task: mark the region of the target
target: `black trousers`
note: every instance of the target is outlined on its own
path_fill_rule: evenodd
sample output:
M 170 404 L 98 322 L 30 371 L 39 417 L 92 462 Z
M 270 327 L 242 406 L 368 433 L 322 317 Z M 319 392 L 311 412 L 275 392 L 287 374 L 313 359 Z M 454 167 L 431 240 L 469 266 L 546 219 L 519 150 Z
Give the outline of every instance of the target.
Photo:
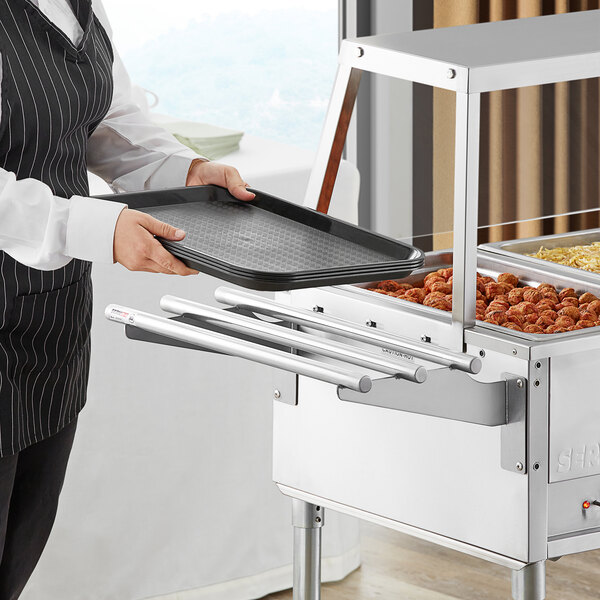
M 14 455 L 0 459 L 0 600 L 15 600 L 19 597 L 37 564 L 46 544 L 55 520 L 59 497 L 63 484 L 67 465 L 73 442 L 77 423 L 76 418 L 57 434 L 33 445 Z

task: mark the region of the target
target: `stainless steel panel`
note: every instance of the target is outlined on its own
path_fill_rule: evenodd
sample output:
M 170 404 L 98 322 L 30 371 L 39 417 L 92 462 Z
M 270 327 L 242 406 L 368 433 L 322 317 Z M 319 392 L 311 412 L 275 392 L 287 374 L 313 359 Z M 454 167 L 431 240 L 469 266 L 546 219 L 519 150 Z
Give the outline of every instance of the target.
M 550 442 L 549 473 L 551 482 L 561 481 L 600 474 L 600 402 L 598 398 L 599 381 L 600 350 L 590 350 L 552 358 L 550 362 L 551 379 L 550 388 Z
M 338 390 L 338 396 L 341 400 L 390 409 L 489 426 L 498 426 L 507 424 L 509 386 L 513 392 L 519 388 L 508 385 L 507 380 L 489 383 L 478 382 L 466 374 L 448 369 L 439 369 L 431 372 L 427 381 L 421 385 L 416 393 L 401 380 L 390 378 L 375 381 L 369 394 L 359 394 L 342 389 Z M 507 376 L 506 379 L 518 380 L 524 396 L 526 381 L 522 378 Z M 525 435 L 524 429 L 521 435 L 524 441 Z M 524 452 L 520 459 L 524 460 Z
M 548 536 L 555 536 L 568 533 L 600 528 L 600 507 L 592 504 L 587 510 L 583 508 L 584 501 L 600 501 L 600 476 L 592 476 L 570 481 L 559 482 L 550 484 L 548 490 Z
M 527 562 L 529 556 L 528 477 L 501 469 L 501 428 L 494 428 L 340 401 L 333 389 L 313 380 L 300 377 L 298 406 L 292 407 L 274 402 L 274 480 L 278 483 L 365 513 L 379 515 L 397 523 L 420 529 L 517 560 Z
M 522 239 L 482 244 L 479 248 L 481 252 L 498 254 L 512 259 L 516 258 L 524 262 L 545 270 L 550 274 L 575 279 L 581 282 L 589 282 L 594 285 L 600 285 L 600 274 L 532 257 L 526 255 L 535 253 L 543 246 L 548 249 L 581 245 L 587 245 L 600 241 L 600 228 L 581 231 Z
M 393 521 L 380 515 L 362 511 L 356 508 L 338 503 L 330 499 L 326 499 L 303 491 L 278 484 L 280 491 L 287 496 L 325 507 L 341 513 L 347 514 L 384 527 L 448 548 L 491 562 L 510 569 L 517 570 L 524 568 L 527 563 L 478 547 L 466 544 L 457 540 L 439 535 L 433 532 L 413 527 L 404 523 Z
M 586 11 L 585 12 L 492 23 L 428 30 L 411 33 L 374 36 L 355 40 L 355 46 L 363 47 L 366 51 L 360 57 L 349 44 L 347 53 L 342 52 L 341 59 L 344 63 L 360 68 L 361 60 L 367 70 L 465 93 L 476 93 L 600 76 L 600 51 L 598 47 L 597 33 L 600 27 L 600 11 Z M 448 76 L 448 68 L 456 69 L 454 75 Z

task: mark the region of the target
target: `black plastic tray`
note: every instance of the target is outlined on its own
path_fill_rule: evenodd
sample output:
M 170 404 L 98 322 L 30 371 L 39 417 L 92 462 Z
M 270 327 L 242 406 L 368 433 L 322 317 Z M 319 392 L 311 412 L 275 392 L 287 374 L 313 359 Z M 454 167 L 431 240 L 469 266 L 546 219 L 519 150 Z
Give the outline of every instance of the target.
M 166 248 L 190 267 L 238 285 L 257 290 L 274 291 L 370 281 L 380 278 L 401 278 L 423 265 L 424 254 L 416 248 L 255 190 L 256 199 L 250 203 L 237 201 L 225 189 L 215 186 L 200 186 L 119 195 L 118 200 L 186 231 L 186 238 L 181 242 L 161 241 Z M 105 199 L 115 199 L 115 196 L 101 196 Z

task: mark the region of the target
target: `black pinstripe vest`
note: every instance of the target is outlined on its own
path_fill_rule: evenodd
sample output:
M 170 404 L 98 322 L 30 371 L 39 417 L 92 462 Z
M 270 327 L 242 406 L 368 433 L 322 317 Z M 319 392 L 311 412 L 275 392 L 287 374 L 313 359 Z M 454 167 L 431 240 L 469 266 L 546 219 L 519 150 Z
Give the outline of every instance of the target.
M 0 50 L 2 57 L 2 97 L 0 129 L 0 168 L 16 173 L 17 179 L 34 178 L 47 184 L 56 196 L 88 195 L 86 152 L 88 139 L 107 113 L 112 99 L 112 47 L 106 33 L 93 13 L 90 0 L 70 0 L 85 33 L 77 48 L 38 8 L 27 0 L 0 0 Z M 76 416 L 85 403 L 89 365 L 92 294 L 89 263 L 74 259 L 65 267 L 51 272 L 25 267 L 0 250 L 0 455 L 7 456 L 56 433 Z

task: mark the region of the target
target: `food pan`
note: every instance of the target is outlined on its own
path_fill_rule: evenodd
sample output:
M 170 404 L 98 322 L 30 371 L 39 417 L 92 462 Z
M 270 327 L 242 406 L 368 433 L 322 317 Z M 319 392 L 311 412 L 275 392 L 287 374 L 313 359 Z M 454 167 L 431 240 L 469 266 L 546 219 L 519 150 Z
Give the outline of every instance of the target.
M 477 271 L 483 275 L 497 278 L 500 273 L 509 272 L 519 277 L 519 286 L 530 285 L 536 287 L 542 283 L 549 283 L 559 288 L 573 287 L 578 293 L 591 292 L 600 298 L 600 276 L 590 282 L 570 273 L 548 271 L 545 267 L 551 263 L 538 259 L 533 264 L 514 256 L 501 256 L 488 252 L 478 251 Z M 449 324 L 451 320 L 451 313 L 434 308 L 379 294 L 369 291 L 379 280 L 374 280 L 347 287 L 352 291 L 372 302 L 383 303 L 387 306 L 393 306 L 399 309 L 423 314 Z M 509 329 L 490 323 L 477 320 L 476 326 L 529 341 L 542 342 L 559 339 L 566 339 L 587 336 L 600 335 L 600 326 L 581 330 L 547 334 L 526 333 Z M 424 267 L 417 269 L 407 277 L 394 279 L 398 281 L 417 285 L 422 283 L 426 275 L 439 269 L 453 267 L 453 255 L 451 249 L 426 253 Z M 579 269 L 569 269 L 578 275 L 585 272 Z
M 516 256 L 523 262 L 542 267 L 550 273 L 554 273 L 573 277 L 596 284 L 600 283 L 600 274 L 595 273 L 574 267 L 563 265 L 526 255 L 535 253 L 543 246 L 548 249 L 591 244 L 595 242 L 600 242 L 600 228 L 567 233 L 536 237 L 517 240 L 513 240 L 482 244 L 478 248 L 484 253 L 492 253 L 512 258 Z
M 189 266 L 229 282 L 253 289 L 273 291 L 323 286 L 405 276 L 423 264 L 424 254 L 417 248 L 371 232 L 308 209 L 255 190 L 256 199 L 249 203 L 236 200 L 225 189 L 215 186 L 200 186 L 120 195 L 119 200 L 187 232 L 186 238 L 180 242 L 160 240 L 167 249 Z

